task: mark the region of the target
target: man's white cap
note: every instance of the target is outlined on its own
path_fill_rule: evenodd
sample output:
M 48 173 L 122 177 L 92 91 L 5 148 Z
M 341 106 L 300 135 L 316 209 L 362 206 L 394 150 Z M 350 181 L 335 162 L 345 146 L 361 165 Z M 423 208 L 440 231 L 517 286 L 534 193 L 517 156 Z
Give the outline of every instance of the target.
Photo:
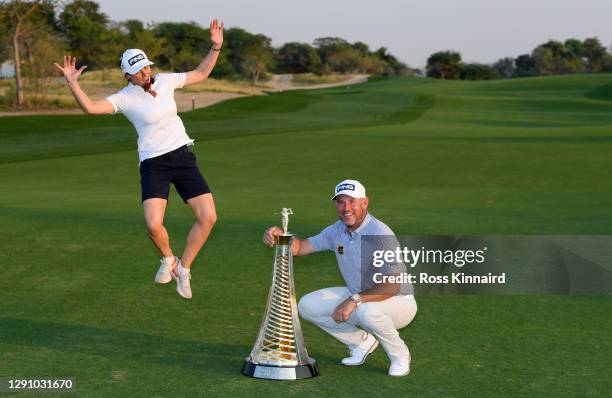
M 120 59 L 120 67 L 123 72 L 132 75 L 136 74 L 139 70 L 146 66 L 155 64 L 149 60 L 143 50 L 137 49 L 127 49 L 123 54 Z
M 337 196 L 342 195 L 346 195 L 355 198 L 366 198 L 366 191 L 364 186 L 360 182 L 355 180 L 347 179 L 337 184 L 334 190 L 334 194 L 331 200 L 335 200 Z

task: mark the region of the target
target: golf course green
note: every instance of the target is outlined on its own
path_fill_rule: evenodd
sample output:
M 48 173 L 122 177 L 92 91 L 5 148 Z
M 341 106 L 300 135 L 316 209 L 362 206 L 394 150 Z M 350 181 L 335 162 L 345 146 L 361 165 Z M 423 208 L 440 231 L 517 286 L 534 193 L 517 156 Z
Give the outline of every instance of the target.
M 273 250 L 260 243 L 264 228 L 280 223 L 280 209 L 293 208 L 290 230 L 303 238 L 315 234 L 337 219 L 330 199 L 334 185 L 345 178 L 358 179 L 367 187 L 371 213 L 389 225 L 397 234 L 578 235 L 612 234 L 612 75 L 594 74 L 472 82 L 411 78 L 380 78 L 355 86 L 287 92 L 238 99 L 180 115 L 194 141 L 198 162 L 214 193 L 219 219 L 192 271 L 193 300 L 180 299 L 173 284 L 158 287 L 153 280 L 160 259 L 147 237 L 142 216 L 135 131 L 123 116 L 28 116 L 0 118 L 0 260 L 0 377 L 74 377 L 78 397 L 287 397 L 298 396 L 343 397 L 608 396 L 612 356 L 612 296 L 507 296 L 431 295 L 416 297 L 420 309 L 413 323 L 400 331 L 412 352 L 412 374 L 402 378 L 387 377 L 388 359 L 380 348 L 360 368 L 340 365 L 346 349 L 314 325 L 302 322 L 307 349 L 320 365 L 320 377 L 294 382 L 255 380 L 239 374 L 257 336 L 271 280 Z M 300 296 L 315 289 L 343 284 L 332 252 L 294 259 L 296 288 Z M 172 190 L 166 220 L 176 255 L 181 253 L 192 218 L 191 211 Z

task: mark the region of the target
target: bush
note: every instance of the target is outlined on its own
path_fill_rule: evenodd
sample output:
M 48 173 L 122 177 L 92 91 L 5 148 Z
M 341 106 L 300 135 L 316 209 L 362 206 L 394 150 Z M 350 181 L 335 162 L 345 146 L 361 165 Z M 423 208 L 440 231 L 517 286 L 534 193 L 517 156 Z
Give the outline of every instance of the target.
M 490 66 L 481 64 L 464 64 L 461 73 L 461 80 L 491 80 L 500 78 L 498 71 L 494 68 Z
M 0 106 L 4 108 L 11 108 L 15 106 L 16 104 L 15 100 L 16 98 L 16 93 L 14 84 L 11 84 L 4 88 L 2 93 L 0 96 Z

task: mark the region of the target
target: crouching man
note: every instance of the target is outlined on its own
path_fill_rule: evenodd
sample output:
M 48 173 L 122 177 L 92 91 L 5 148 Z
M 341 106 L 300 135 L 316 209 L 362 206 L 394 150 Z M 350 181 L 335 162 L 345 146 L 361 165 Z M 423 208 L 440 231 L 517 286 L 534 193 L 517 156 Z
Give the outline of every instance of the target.
M 411 357 L 408 347 L 399 335 L 398 330 L 408 325 L 415 317 L 417 309 L 412 287 L 409 283 L 374 283 L 382 279 L 381 275 L 398 276 L 405 272 L 405 265 L 400 261 L 386 264 L 380 268 L 373 268 L 370 254 L 375 250 L 385 250 L 390 248 L 389 241 L 397 243 L 393 231 L 385 224 L 368 213 L 368 199 L 363 185 L 356 180 L 346 180 L 336 185 L 332 199 L 335 205 L 339 220 L 315 236 L 305 239 L 294 239 L 292 246 L 294 256 L 301 256 L 327 250 L 334 251 L 346 286 L 327 288 L 312 292 L 301 298 L 298 305 L 300 315 L 325 331 L 347 346 L 351 356 L 342 359 L 342 364 L 349 366 L 361 365 L 369 354 L 381 344 L 390 359 L 389 376 L 403 376 L 409 374 Z M 272 247 L 282 231 L 280 227 L 274 226 L 265 231 L 262 242 Z M 374 278 L 372 271 L 380 274 Z M 365 260 L 371 262 L 363 266 Z

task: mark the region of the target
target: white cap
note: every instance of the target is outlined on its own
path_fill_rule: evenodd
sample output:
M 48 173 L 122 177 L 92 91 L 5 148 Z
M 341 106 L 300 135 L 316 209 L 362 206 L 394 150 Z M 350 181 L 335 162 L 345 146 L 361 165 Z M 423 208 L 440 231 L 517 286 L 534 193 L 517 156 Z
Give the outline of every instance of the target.
M 331 200 L 335 200 L 337 196 L 342 195 L 346 195 L 355 198 L 366 198 L 366 192 L 365 188 L 359 181 L 347 179 L 337 184 L 334 190 L 334 194 Z
M 137 49 L 127 49 L 123 54 L 120 59 L 120 67 L 123 72 L 132 75 L 136 74 L 139 70 L 146 66 L 155 64 L 149 60 L 143 50 Z

